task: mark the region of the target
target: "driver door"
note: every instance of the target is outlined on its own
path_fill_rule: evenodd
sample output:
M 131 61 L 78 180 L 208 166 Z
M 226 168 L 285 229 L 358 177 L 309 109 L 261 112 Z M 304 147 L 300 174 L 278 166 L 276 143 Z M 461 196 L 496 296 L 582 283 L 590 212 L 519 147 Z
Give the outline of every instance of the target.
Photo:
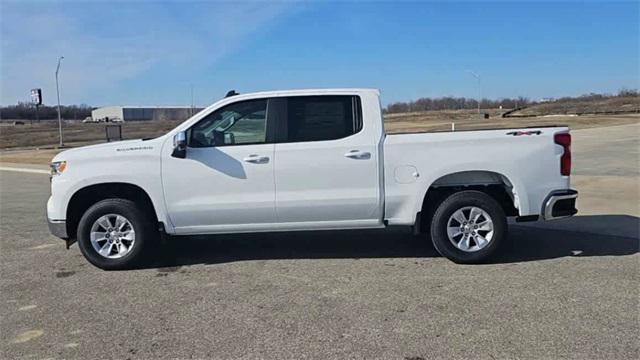
M 162 164 L 163 182 L 168 213 L 177 234 L 230 232 L 259 230 L 267 224 L 275 222 L 274 145 L 271 140 L 267 109 L 268 99 L 259 99 L 233 103 L 216 110 L 191 127 L 187 132 L 187 144 L 186 159 L 172 157 L 170 149 L 164 152 Z

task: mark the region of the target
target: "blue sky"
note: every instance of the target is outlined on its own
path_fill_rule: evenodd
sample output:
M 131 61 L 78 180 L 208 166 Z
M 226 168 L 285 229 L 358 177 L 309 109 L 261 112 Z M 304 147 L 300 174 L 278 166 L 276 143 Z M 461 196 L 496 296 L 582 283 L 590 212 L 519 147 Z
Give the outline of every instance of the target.
M 212 103 L 231 88 L 243 93 L 263 90 L 320 87 L 370 87 L 382 89 L 384 104 L 426 96 L 477 96 L 476 82 L 467 69 L 480 74 L 482 95 L 489 98 L 524 96 L 534 99 L 640 87 L 640 10 L 638 1 L 619 2 L 603 1 L 581 2 L 466 1 L 374 2 L 221 2 L 215 1 L 191 2 L 132 1 L 108 2 L 86 1 L 2 1 L 0 7 L 1 36 L 1 103 L 5 105 L 28 100 L 29 88 L 42 87 L 46 104 L 55 103 L 55 68 L 58 55 L 65 56 L 60 73 L 61 101 L 65 104 L 116 105 L 188 105 L 191 101 L 190 89 L 193 85 L 196 106 Z

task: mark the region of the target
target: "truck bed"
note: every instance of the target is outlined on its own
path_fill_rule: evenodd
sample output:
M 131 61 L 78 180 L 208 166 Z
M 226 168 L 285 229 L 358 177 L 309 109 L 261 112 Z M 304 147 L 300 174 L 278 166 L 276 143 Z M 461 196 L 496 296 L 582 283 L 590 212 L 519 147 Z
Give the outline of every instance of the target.
M 478 130 L 447 132 L 396 134 L 385 135 L 384 144 L 385 216 L 390 223 L 402 223 L 411 213 L 420 211 L 419 207 L 413 203 L 421 188 L 423 196 L 429 187 L 441 181 L 445 176 L 449 179 L 460 174 L 475 174 L 482 178 L 499 179 L 511 188 L 520 216 L 535 215 L 540 214 L 540 206 L 551 189 L 569 189 L 569 176 L 561 176 L 559 169 L 560 157 L 563 152 L 562 147 L 554 143 L 554 134 L 570 131 L 567 127 L 549 126 L 489 130 Z
M 431 129 L 427 128 L 423 129 L 416 129 L 412 128 L 403 130 L 399 129 L 386 131 L 387 124 L 385 122 L 385 130 L 388 135 L 414 134 L 431 133 L 440 133 L 463 132 L 481 131 L 504 130 L 520 130 L 525 129 L 548 128 L 568 128 L 568 125 L 564 124 L 548 124 L 536 126 L 535 125 L 519 127 L 497 126 L 490 126 L 483 124 L 471 125 L 465 124 L 461 127 L 456 127 L 455 130 L 440 128 Z

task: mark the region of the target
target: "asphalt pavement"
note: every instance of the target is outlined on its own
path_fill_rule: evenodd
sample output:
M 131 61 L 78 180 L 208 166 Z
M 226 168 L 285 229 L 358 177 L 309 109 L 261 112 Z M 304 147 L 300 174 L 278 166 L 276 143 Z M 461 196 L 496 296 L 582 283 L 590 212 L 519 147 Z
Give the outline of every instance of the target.
M 146 268 L 128 271 L 104 272 L 85 261 L 76 245 L 67 251 L 62 242 L 47 233 L 43 206 L 50 192 L 46 174 L 0 171 L 0 358 L 165 359 L 210 358 L 327 359 L 340 358 L 398 359 L 443 358 L 588 358 L 627 359 L 640 357 L 639 281 L 640 277 L 638 198 L 637 137 L 614 138 L 639 129 L 635 125 L 625 128 L 600 130 L 597 143 L 583 142 L 595 134 L 574 132 L 574 150 L 581 215 L 567 220 L 510 227 L 509 240 L 494 264 L 458 266 L 439 256 L 426 239 L 415 239 L 406 228 L 378 231 L 311 232 L 185 237 L 172 240 L 157 260 Z M 601 147 L 607 158 L 594 155 L 594 147 Z M 620 182 L 625 183 L 623 195 L 614 191 Z M 613 156 L 617 165 L 606 162 Z

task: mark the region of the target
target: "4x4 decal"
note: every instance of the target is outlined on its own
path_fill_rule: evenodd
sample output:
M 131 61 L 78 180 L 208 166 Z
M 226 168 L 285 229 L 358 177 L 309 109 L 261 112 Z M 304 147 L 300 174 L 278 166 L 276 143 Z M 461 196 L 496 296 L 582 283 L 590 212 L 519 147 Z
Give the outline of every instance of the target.
M 506 133 L 506 135 L 518 136 L 527 135 L 538 135 L 542 134 L 542 131 L 538 130 L 534 130 L 536 131 L 514 131 Z

